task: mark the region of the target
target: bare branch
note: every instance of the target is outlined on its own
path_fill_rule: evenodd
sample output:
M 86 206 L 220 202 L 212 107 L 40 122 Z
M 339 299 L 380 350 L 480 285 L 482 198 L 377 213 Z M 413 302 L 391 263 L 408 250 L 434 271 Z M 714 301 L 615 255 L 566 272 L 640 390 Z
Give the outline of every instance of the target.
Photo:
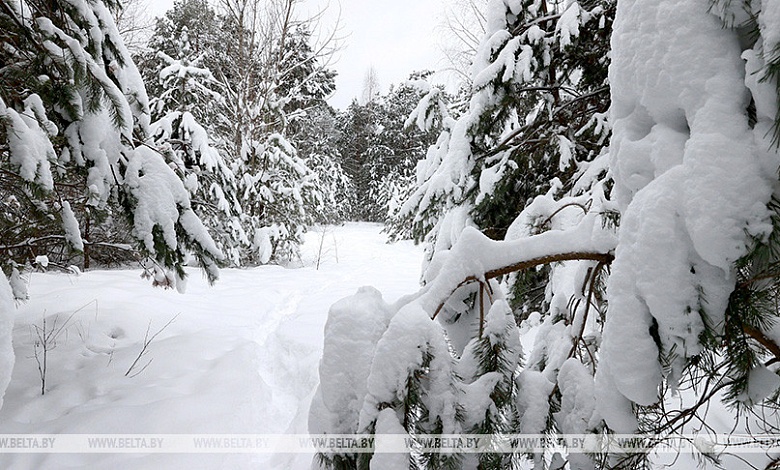
M 141 350 L 124 375 L 132 378 L 140 374 L 149 366 L 153 359 L 151 359 L 139 370 L 131 375 L 130 375 L 137 366 L 139 362 L 148 352 L 148 348 L 155 339 L 177 319 L 180 314 L 178 313 L 153 334 L 154 335 L 149 336 L 151 325 L 151 319 L 148 325 Z

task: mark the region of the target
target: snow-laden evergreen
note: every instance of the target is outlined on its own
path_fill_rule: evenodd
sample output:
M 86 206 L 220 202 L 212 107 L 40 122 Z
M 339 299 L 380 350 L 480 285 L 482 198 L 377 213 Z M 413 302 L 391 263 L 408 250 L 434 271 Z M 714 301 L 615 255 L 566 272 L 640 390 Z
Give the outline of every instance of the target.
M 721 399 L 746 416 L 745 429 L 777 430 L 774 411 L 780 384 L 776 364 L 780 358 L 776 322 L 778 230 L 777 177 L 780 158 L 775 137 L 778 109 L 777 45 L 768 25 L 776 24 L 774 9 L 763 2 L 642 1 L 623 0 L 601 4 L 571 2 L 552 10 L 546 2 L 492 1 L 487 10 L 488 30 L 474 61 L 474 93 L 465 114 L 454 117 L 435 91 L 426 98 L 410 120 L 424 126 L 437 114 L 445 129 L 418 168 L 418 187 L 403 208 L 418 234 L 431 242 L 421 290 L 399 303 L 374 353 L 373 365 L 384 364 L 384 379 L 366 379 L 386 388 L 365 394 L 363 415 L 376 415 L 396 397 L 413 396 L 413 381 L 399 391 L 396 371 L 404 366 L 386 366 L 384 349 L 400 356 L 415 336 L 440 329 L 422 325 L 421 311 L 446 330 L 416 349 L 434 354 L 442 369 L 419 369 L 419 357 L 407 357 L 407 367 L 438 383 L 451 383 L 465 397 L 449 410 L 463 429 L 470 429 L 479 415 L 489 433 L 651 433 L 661 440 L 674 433 L 697 431 L 692 419 L 718 430 L 707 410 Z M 493 349 L 496 315 L 505 309 L 506 294 L 512 294 L 522 331 L 535 330 L 533 343 L 523 351 L 522 361 L 506 359 L 504 348 Z M 606 113 L 598 100 L 566 117 L 548 134 L 533 126 L 542 117 L 573 109 L 606 90 L 606 49 L 589 56 L 581 50 L 599 28 L 611 28 L 610 15 L 615 13 L 609 64 L 610 112 Z M 569 468 L 640 468 L 653 463 L 650 455 L 571 454 Z M 534 181 L 523 177 L 518 156 L 533 154 L 546 155 L 531 176 L 547 178 L 528 192 L 519 192 Z M 531 88 L 543 88 L 545 99 L 510 108 L 507 103 Z M 551 452 L 525 456 L 539 469 L 564 463 Z M 409 434 L 428 421 L 424 414 L 401 422 Z M 518 290 L 523 285 L 542 286 L 541 302 Z M 475 346 L 481 344 L 485 367 L 475 374 Z M 513 322 L 506 330 L 506 345 L 519 342 Z M 413 466 L 437 468 L 421 456 L 411 455 Z M 483 459 L 480 468 L 502 468 L 504 461 Z M 512 191 L 530 198 L 511 205 Z M 449 351 L 431 346 L 446 337 Z M 506 220 L 507 226 L 485 223 Z
M 435 139 L 438 128 L 433 125 L 429 128 L 418 128 L 405 121 L 424 94 L 419 87 L 420 77 L 429 75 L 429 71 L 412 73 L 409 81 L 391 87 L 388 93 L 383 95 L 378 93 L 371 101 L 361 104 L 356 100 L 336 118 L 339 134 L 336 144 L 341 157 L 343 167 L 353 182 L 355 203 L 350 216 L 355 219 L 387 223 L 388 231 L 399 237 L 408 237 L 409 231 L 403 224 L 390 222 L 398 208 L 406 197 L 412 185 L 416 164 L 425 156 L 425 150 Z
M 304 115 L 297 117 L 295 124 L 294 139 L 300 156 L 314 173 L 321 197 L 310 201 L 313 205 L 307 209 L 318 223 L 336 223 L 349 220 L 354 212 L 354 206 L 358 204 L 355 198 L 355 186 L 353 180 L 349 178 L 344 168 L 344 160 L 339 150 L 338 141 L 340 134 L 337 124 L 339 114 L 326 103 L 318 103 L 307 108 Z
M 102 245 L 93 240 L 94 228 L 116 217 L 127 219 L 129 233 L 118 242 L 136 240 L 138 251 L 150 258 L 173 277 L 183 278 L 182 264 L 187 251 L 196 256 L 212 281 L 217 277 L 216 266 L 224 257 L 192 210 L 189 196 L 182 183 L 150 145 L 150 110 L 144 84 L 114 24 L 109 8 L 118 8 L 115 3 L 75 1 L 46 6 L 35 1 L 3 4 L 2 19 L 4 30 L 15 37 L 3 51 L 4 70 L 25 86 L 13 86 L 4 80 L 0 104 L 4 136 L 8 141 L 3 166 L 8 179 L 3 185 L 4 199 L 13 209 L 4 213 L 4 243 L 12 258 L 21 263 L 29 254 L 52 255 L 53 260 L 60 263 L 71 262 L 73 252 L 82 255 L 84 265 L 89 266 L 89 252 Z M 129 246 L 114 244 L 113 248 L 129 250 Z
M 218 142 L 216 129 L 224 125 L 224 119 L 217 111 L 222 104 L 223 98 L 216 90 L 217 86 L 216 80 L 210 70 L 202 66 L 206 53 L 196 53 L 190 43 L 186 26 L 176 44 L 176 59 L 161 51 L 157 51 L 157 57 L 160 61 L 158 83 L 163 92 L 151 100 L 154 121 L 150 127 L 155 145 L 166 157 L 169 164 L 181 178 L 190 194 L 197 214 L 210 230 L 218 245 L 232 265 L 240 265 L 241 248 L 250 244 L 240 220 L 240 206 L 237 196 L 237 182 L 225 159 L 224 142 Z M 210 125 L 210 133 L 199 120 L 206 120 Z
M 233 265 L 251 265 L 295 261 L 304 231 L 316 220 L 321 220 L 346 187 L 339 165 L 329 148 L 315 147 L 308 132 L 317 121 L 317 108 L 323 106 L 325 97 L 333 91 L 333 72 L 324 66 L 322 49 L 315 49 L 308 21 L 296 18 L 297 1 L 256 3 L 240 0 L 222 3 L 214 7 L 198 0 L 180 0 L 158 23 L 143 62 L 145 77 L 155 82 L 153 106 L 159 120 L 157 128 L 158 144 L 170 146 L 181 162 L 174 162 L 193 194 L 197 209 Z
M 446 249 L 455 241 L 446 235 L 453 223 L 460 224 L 456 231 L 473 224 L 483 229 L 493 238 L 502 238 L 512 221 L 532 198 L 550 188 L 550 180 L 555 176 L 567 177 L 600 154 L 606 143 L 608 128 L 603 123 L 608 102 L 606 41 L 609 35 L 615 2 L 606 1 L 561 5 L 546 1 L 520 2 L 499 0 L 488 3 L 486 32 L 470 68 L 472 89 L 466 98 L 468 105 L 462 113 L 451 115 L 446 97 L 435 88 L 421 101 L 409 120 L 424 129 L 439 121 L 444 129 L 417 169 L 417 182 L 410 196 L 396 214 L 394 225 L 412 225 L 414 239 L 427 241 L 432 250 Z M 462 219 L 463 209 L 469 216 Z
M 611 168 L 615 183 L 614 196 L 622 214 L 620 236 L 608 289 L 609 302 L 598 382 L 601 393 L 599 408 L 609 426 L 621 432 L 637 429 L 630 403 L 650 405 L 659 401 L 658 387 L 664 378 L 674 383 L 681 376 L 688 361 L 702 353 L 704 333 L 719 336 L 726 330 L 728 297 L 736 284 L 735 264 L 756 243 L 766 239 L 772 230 L 767 208 L 776 179 L 779 157 L 768 132 L 777 110 L 776 106 L 770 119 L 763 114 L 752 127 L 747 111 L 752 92 L 746 82 L 754 81 L 755 64 L 744 61 L 738 32 L 724 28 L 721 21 L 697 3 L 660 2 L 654 6 L 624 0 L 619 6 L 613 38 L 611 81 L 613 87 Z M 665 12 L 675 10 L 674 34 L 636 35 L 636 26 L 656 32 L 671 26 Z M 764 48 L 761 39 L 743 53 L 754 57 Z M 757 95 L 752 97 L 764 110 L 766 105 Z M 651 327 L 658 330 L 655 338 L 646 333 Z

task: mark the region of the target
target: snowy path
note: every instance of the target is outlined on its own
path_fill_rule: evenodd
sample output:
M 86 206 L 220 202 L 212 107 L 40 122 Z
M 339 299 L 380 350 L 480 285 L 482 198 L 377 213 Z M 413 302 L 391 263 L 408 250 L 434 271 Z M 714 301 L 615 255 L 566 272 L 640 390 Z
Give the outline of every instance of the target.
M 321 269 L 314 268 L 321 233 L 310 233 L 303 251 L 303 268 L 292 269 L 270 266 L 246 270 L 223 270 L 219 283 L 210 289 L 193 269 L 186 295 L 151 288 L 135 271 L 95 271 L 76 277 L 61 275 L 34 275 L 30 285 L 31 301 L 19 308 L 14 337 L 17 358 L 13 378 L 0 413 L 0 433 L 305 433 L 309 402 L 317 381 L 317 368 L 322 346 L 322 331 L 329 305 L 365 284 L 380 288 L 389 302 L 416 290 L 422 251 L 408 242 L 386 245 L 377 225 L 351 224 L 326 232 Z M 231 469 L 256 468 L 309 468 L 311 455 L 213 454 L 185 455 L 169 454 L 8 454 L 0 456 L 0 469 L 91 468 L 134 469 L 146 468 Z M 40 396 L 40 379 L 35 358 L 37 328 L 42 329 L 45 316 L 48 331 L 59 332 L 48 353 L 46 395 Z M 149 346 L 147 353 L 128 377 L 125 373 L 141 351 L 147 327 L 152 335 L 178 314 Z

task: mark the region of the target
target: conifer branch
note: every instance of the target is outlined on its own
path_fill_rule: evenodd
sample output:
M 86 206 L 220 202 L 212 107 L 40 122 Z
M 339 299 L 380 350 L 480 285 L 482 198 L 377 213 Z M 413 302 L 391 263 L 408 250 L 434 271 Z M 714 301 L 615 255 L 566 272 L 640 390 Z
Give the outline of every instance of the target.
M 542 227 L 545 226 L 552 221 L 553 217 L 555 216 L 563 210 L 569 207 L 575 206 L 580 208 L 585 213 L 587 213 L 592 202 L 592 199 L 586 204 L 584 205 L 577 202 L 571 202 L 563 205 L 557 209 L 548 217 L 545 220 L 541 225 Z
M 557 115 L 561 111 L 567 107 L 572 105 L 580 101 L 585 100 L 606 92 L 610 90 L 608 86 L 604 86 L 593 91 L 589 93 L 577 96 L 567 101 L 554 109 L 552 113 L 553 116 Z
M 447 297 L 449 298 L 452 294 L 460 288 L 473 282 L 477 282 L 481 283 L 491 279 L 494 279 L 511 273 L 528 269 L 538 266 L 557 262 L 570 261 L 580 261 L 587 260 L 596 261 L 603 265 L 609 264 L 614 260 L 614 255 L 610 253 L 590 252 L 572 252 L 566 253 L 553 254 L 527 260 L 490 270 L 486 271 L 481 278 L 474 276 L 469 276 L 459 283 Z M 446 300 L 437 307 L 431 318 L 435 319 L 446 303 Z
M 607 263 L 602 262 L 598 262 L 595 268 L 590 268 L 589 276 L 587 277 L 585 282 L 588 286 L 588 290 L 585 308 L 579 330 L 576 337 L 573 338 L 571 350 L 568 355 L 569 358 L 574 357 L 578 343 L 582 342 L 593 360 L 592 354 L 583 340 L 584 333 L 590 309 L 593 301 L 592 298 L 596 288 L 596 283 L 600 270 L 604 268 Z
M 510 273 L 527 269 L 546 264 L 550 264 L 555 262 L 588 260 L 601 262 L 605 264 L 609 264 L 613 261 L 614 257 L 611 253 L 589 252 L 571 252 L 569 253 L 554 254 L 516 263 L 496 269 L 490 270 L 485 273 L 485 279 L 493 279 Z
M 751 326 L 743 324 L 742 327 L 744 333 L 755 340 L 775 356 L 769 363 L 772 363 L 780 361 L 780 346 L 763 332 L 758 329 Z

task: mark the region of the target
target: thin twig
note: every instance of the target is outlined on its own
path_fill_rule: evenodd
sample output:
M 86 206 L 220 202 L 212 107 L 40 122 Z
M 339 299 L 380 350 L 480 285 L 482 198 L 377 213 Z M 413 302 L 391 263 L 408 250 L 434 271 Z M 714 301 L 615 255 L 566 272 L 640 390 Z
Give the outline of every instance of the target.
M 132 378 L 143 372 L 151 363 L 153 359 L 151 359 L 137 372 L 131 375 L 131 373 L 136 367 L 139 361 L 148 353 L 148 349 L 150 345 L 156 338 L 160 334 L 177 319 L 180 313 L 177 313 L 164 325 L 155 333 L 151 337 L 149 336 L 151 325 L 151 320 L 150 320 L 146 331 L 142 348 L 137 356 L 124 375 Z
M 552 221 L 553 217 L 555 216 L 563 210 L 569 207 L 575 206 L 580 208 L 586 215 L 589 210 L 588 204 L 589 205 L 591 201 L 584 205 L 577 202 L 571 202 L 563 205 L 553 212 L 540 226 L 545 226 Z

